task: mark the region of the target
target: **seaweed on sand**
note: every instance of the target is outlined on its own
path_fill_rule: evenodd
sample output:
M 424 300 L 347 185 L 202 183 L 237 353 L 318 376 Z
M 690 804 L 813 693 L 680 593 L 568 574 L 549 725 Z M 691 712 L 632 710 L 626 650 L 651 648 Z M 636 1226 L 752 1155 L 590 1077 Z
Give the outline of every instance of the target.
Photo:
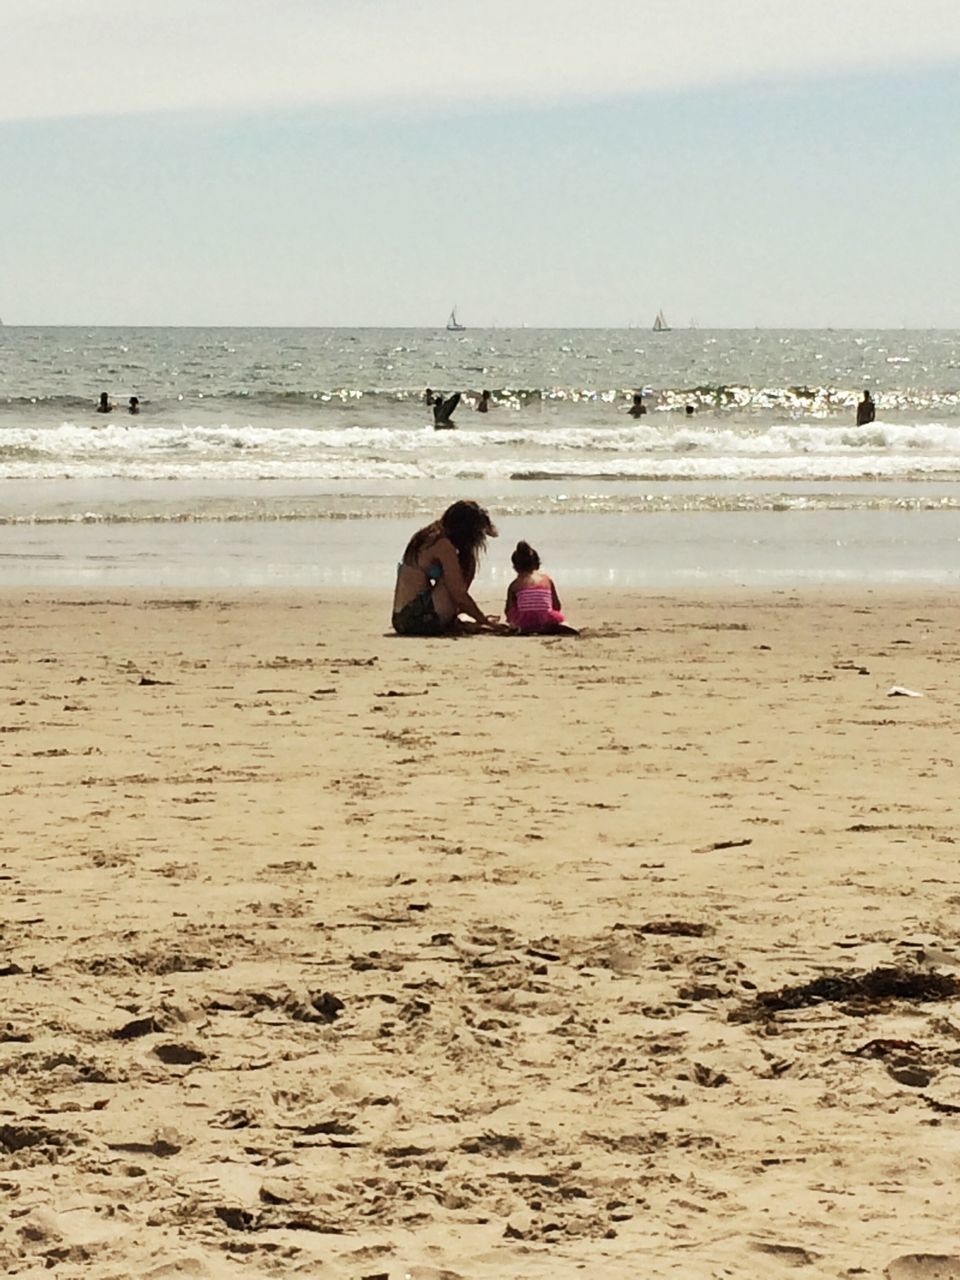
M 870 1005 L 893 1000 L 929 1003 L 960 997 L 960 978 L 920 969 L 908 969 L 893 967 L 880 967 L 862 974 L 838 974 L 826 975 L 802 984 L 783 987 L 773 992 L 761 992 L 732 1016 L 736 1020 L 762 1018 L 779 1011 L 797 1009 L 823 1003 Z

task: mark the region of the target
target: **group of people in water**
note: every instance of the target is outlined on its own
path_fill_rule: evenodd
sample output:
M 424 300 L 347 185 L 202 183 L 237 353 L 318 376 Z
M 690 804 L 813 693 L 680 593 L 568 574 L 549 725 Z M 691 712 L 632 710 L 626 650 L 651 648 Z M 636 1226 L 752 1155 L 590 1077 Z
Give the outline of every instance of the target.
M 511 557 L 515 576 L 508 586 L 503 615 L 487 615 L 474 600 L 471 589 L 487 539 L 498 535 L 487 511 L 473 500 L 459 500 L 447 508 L 439 519 L 417 531 L 408 543 L 398 568 L 392 615 L 393 629 L 402 636 L 442 636 L 487 631 L 510 634 L 576 635 L 578 631 L 567 625 L 553 579 L 542 569 L 538 552 L 525 541 L 519 541 Z
M 448 397 L 444 397 L 443 393 L 427 387 L 424 396 L 424 403 L 433 410 L 434 430 L 448 430 L 456 429 L 452 417 L 462 398 L 459 391 Z M 856 422 L 858 426 L 869 424 L 875 420 L 876 405 L 869 390 L 864 390 L 863 398 L 857 405 Z M 643 392 L 635 392 L 628 415 L 637 419 L 647 414 L 647 408 L 643 401 Z M 483 389 L 474 407 L 476 412 L 487 414 L 491 405 L 491 392 Z M 112 412 L 114 408 L 107 392 L 102 391 L 95 411 L 104 414 Z M 140 412 L 140 402 L 137 396 L 131 396 L 128 401 L 127 412 L 135 415 Z M 692 417 L 696 413 L 695 405 L 687 403 L 684 410 L 687 417 Z
M 455 393 L 448 398 L 444 397 L 443 393 L 428 387 L 424 394 L 424 403 L 433 410 L 434 430 L 454 430 L 456 426 L 452 419 L 453 413 L 460 403 L 462 397 L 460 392 Z M 633 396 L 631 406 L 628 411 L 629 417 L 639 418 L 647 414 L 648 410 L 643 401 L 643 392 L 635 392 Z M 483 390 L 474 406 L 476 412 L 487 414 L 491 406 L 491 394 L 489 390 Z M 685 415 L 690 418 L 696 413 L 694 404 L 687 403 L 685 407 Z
M 96 412 L 104 414 L 112 412 L 114 407 L 110 400 L 107 392 L 103 390 L 100 394 Z M 135 415 L 140 413 L 140 404 L 138 396 L 131 396 L 128 401 L 127 409 L 128 413 Z

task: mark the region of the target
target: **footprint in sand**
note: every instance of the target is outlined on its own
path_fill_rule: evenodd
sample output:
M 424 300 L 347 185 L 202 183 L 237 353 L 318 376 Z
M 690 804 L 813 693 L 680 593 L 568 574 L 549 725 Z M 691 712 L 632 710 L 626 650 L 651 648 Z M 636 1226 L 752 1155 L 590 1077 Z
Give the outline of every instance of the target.
M 960 1255 L 909 1254 L 901 1256 L 890 1263 L 883 1273 L 887 1280 L 960 1280 Z

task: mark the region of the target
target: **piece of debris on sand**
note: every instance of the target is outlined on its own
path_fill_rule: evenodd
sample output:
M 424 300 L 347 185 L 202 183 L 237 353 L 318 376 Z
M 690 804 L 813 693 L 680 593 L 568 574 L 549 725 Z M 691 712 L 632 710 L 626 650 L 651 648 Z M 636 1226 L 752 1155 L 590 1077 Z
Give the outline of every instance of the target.
M 798 1009 L 823 1003 L 831 1003 L 850 1006 L 845 1012 L 862 1012 L 865 1007 L 897 1000 L 918 1003 L 929 1003 L 953 999 L 960 995 L 960 981 L 957 977 L 924 970 L 881 967 L 862 974 L 830 974 L 796 986 L 785 986 L 776 991 L 760 992 L 749 1002 L 731 1014 L 731 1020 L 742 1021 L 765 1018 L 776 1012 Z

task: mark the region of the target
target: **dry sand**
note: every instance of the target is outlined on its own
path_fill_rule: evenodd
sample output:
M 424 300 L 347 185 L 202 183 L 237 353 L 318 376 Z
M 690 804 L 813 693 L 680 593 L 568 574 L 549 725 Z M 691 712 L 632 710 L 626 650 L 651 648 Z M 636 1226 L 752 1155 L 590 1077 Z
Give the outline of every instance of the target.
M 754 1016 L 757 992 L 896 964 L 917 975 L 958 975 L 960 875 L 955 817 L 960 601 L 876 594 L 842 600 L 786 592 L 755 598 L 582 597 L 568 612 L 592 625 L 581 639 L 402 640 L 384 634 L 384 601 L 351 597 L 58 598 L 6 593 L 0 637 L 0 869 L 5 905 L 0 943 L 0 1270 L 10 1275 L 109 1278 L 271 1276 L 429 1278 L 877 1276 L 900 1254 L 957 1252 L 960 1212 L 960 999 L 826 1002 Z M 887 697 L 893 683 L 924 692 L 924 698 Z

